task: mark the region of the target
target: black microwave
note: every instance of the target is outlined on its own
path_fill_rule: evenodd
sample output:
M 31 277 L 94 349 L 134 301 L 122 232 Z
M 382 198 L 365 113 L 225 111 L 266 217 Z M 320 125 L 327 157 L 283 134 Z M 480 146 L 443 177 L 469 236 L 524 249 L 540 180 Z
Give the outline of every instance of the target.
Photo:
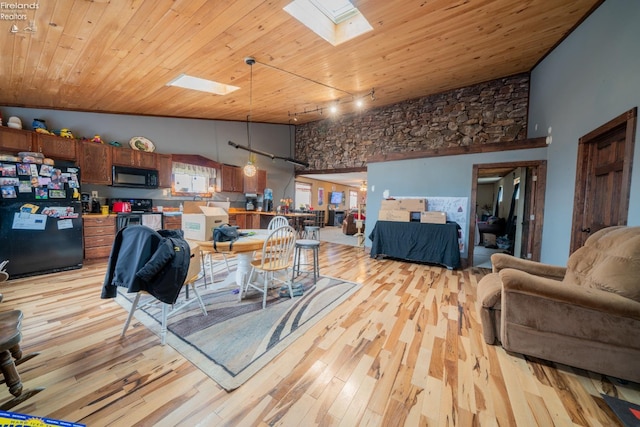
M 112 186 L 119 187 L 141 188 L 152 189 L 158 188 L 158 170 L 146 169 L 118 166 L 113 165 L 112 168 Z

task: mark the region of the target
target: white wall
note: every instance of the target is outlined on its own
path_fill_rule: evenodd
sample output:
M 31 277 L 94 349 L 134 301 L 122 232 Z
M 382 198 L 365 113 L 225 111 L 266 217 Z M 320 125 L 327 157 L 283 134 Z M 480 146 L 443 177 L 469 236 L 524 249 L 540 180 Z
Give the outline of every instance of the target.
M 545 136 L 550 126 L 552 130 L 553 143 L 548 147 L 548 173 L 541 261 L 564 266 L 568 260 L 572 219 L 578 143 L 579 138 L 610 120 L 640 104 L 640 0 L 607 0 L 543 61 L 532 71 L 531 80 L 528 132 L 530 137 Z M 636 132 L 636 142 L 628 221 L 628 225 L 640 225 L 640 145 L 637 141 L 640 132 Z

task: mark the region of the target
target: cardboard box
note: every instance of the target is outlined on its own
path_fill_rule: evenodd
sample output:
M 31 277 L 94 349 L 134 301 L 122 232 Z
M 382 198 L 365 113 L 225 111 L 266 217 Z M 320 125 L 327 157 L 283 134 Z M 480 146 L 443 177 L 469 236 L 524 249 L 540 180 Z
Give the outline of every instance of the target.
M 223 208 L 206 206 L 206 202 L 186 202 L 183 207 L 182 222 L 182 230 L 186 239 L 205 241 L 210 241 L 213 237 L 213 229 L 222 224 L 228 223 L 229 219 L 228 214 Z M 199 213 L 193 213 L 196 208 Z
M 379 210 L 378 220 L 388 221 L 409 222 L 410 220 L 410 212 L 402 210 Z
M 398 210 L 400 205 L 398 200 L 391 200 L 383 199 L 381 202 L 381 210 Z
M 420 221 L 421 223 L 425 223 L 446 224 L 446 213 L 438 211 L 429 211 L 427 212 L 421 212 Z
M 427 210 L 427 199 L 423 198 L 417 198 L 413 199 L 404 199 L 386 200 L 382 200 L 381 206 L 381 210 L 404 210 L 412 212 L 421 212 Z

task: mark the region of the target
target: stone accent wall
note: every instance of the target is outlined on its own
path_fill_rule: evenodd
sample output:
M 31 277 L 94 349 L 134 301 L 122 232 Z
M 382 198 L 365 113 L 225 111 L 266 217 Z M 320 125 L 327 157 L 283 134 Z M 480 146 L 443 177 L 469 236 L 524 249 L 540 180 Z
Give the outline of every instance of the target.
M 340 169 L 366 166 L 369 156 L 398 152 L 423 151 L 440 148 L 522 140 L 526 138 L 528 101 L 529 97 L 529 74 L 525 73 L 392 105 L 369 110 L 361 113 L 304 124 L 296 127 L 295 157 L 309 162 L 311 170 Z

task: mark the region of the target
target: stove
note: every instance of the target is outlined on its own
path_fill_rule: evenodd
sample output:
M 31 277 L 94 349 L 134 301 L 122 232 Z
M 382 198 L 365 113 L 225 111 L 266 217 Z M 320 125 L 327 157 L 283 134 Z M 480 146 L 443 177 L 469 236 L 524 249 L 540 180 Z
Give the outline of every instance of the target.
M 151 199 L 114 199 L 116 198 L 107 200 L 111 211 L 113 211 L 113 204 L 116 202 L 128 202 L 131 206 L 131 212 L 118 212 L 116 222 L 117 231 L 131 225 L 145 225 L 156 230 L 163 229 L 163 218 L 162 213 L 157 212 L 153 212 L 153 203 Z

